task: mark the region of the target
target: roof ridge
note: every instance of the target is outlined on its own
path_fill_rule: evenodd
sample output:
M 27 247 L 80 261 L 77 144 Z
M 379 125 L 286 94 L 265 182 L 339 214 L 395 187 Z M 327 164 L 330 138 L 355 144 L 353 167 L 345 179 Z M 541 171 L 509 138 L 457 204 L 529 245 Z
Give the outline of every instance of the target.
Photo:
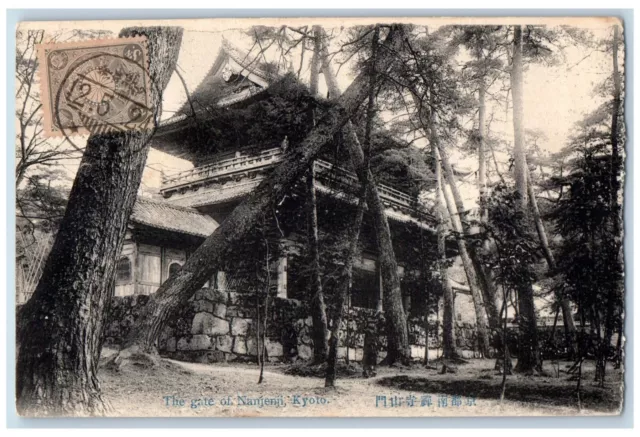
M 276 66 L 278 70 L 275 74 L 264 70 L 259 62 L 252 62 L 248 65 L 246 65 L 246 60 L 251 52 L 237 47 L 228 40 L 227 40 L 223 34 L 222 39 L 222 48 L 226 53 L 230 57 L 241 66 L 241 67 L 263 79 L 269 81 L 282 77 L 284 73 L 279 65 Z M 239 55 L 244 55 L 242 59 L 239 59 Z

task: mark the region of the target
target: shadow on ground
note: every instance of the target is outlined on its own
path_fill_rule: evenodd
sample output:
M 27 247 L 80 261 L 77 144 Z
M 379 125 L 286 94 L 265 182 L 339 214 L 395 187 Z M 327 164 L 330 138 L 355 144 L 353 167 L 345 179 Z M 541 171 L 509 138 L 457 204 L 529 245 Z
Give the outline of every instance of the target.
M 434 394 L 442 394 L 472 396 L 478 399 L 499 399 L 501 391 L 502 375 L 493 375 L 484 370 L 484 375 L 440 375 L 436 374 L 425 376 L 399 375 L 380 378 L 378 385 L 403 390 Z M 564 374 L 558 378 L 536 377 L 527 377 L 518 375 L 508 376 L 505 394 L 505 399 L 518 402 L 540 404 L 548 406 L 577 407 L 576 382 L 568 380 L 568 375 Z M 604 388 L 594 386 L 592 380 L 585 380 L 581 392 L 582 405 L 584 409 L 613 413 L 621 407 L 621 398 L 620 381 L 609 382 Z

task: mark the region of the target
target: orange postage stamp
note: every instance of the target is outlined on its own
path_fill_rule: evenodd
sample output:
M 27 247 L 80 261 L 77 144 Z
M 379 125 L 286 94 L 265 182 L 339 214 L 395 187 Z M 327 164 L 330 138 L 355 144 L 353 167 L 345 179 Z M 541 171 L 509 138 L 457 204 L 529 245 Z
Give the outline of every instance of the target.
M 66 136 L 91 133 L 102 133 L 146 129 L 150 128 L 153 124 L 154 113 L 151 102 L 151 89 L 146 41 L 144 37 L 101 40 L 63 43 L 42 44 L 38 48 L 38 58 L 41 69 L 42 104 L 44 115 L 44 131 L 46 136 Z

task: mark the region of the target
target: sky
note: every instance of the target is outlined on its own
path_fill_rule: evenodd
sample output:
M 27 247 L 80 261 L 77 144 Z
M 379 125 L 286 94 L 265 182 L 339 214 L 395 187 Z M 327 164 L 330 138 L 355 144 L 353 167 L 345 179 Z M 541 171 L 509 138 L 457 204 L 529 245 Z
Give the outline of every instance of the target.
M 596 108 L 601 101 L 593 95 L 594 85 L 602 80 L 612 67 L 610 56 L 600 52 L 588 51 L 578 47 L 568 47 L 564 50 L 565 62 L 553 67 L 541 65 L 530 65 L 525 72 L 524 97 L 526 128 L 539 130 L 544 133 L 547 139 L 542 147 L 551 153 L 559 151 L 566 143 L 574 124 L 586 114 Z M 195 89 L 207 72 L 216 56 L 221 43 L 221 32 L 194 31 L 185 33 L 178 63 L 189 90 Z M 164 116 L 169 116 L 187 100 L 183 84 L 174 76 L 165 93 Z M 492 129 L 508 138 L 512 136 L 512 119 L 509 114 L 505 120 L 504 106 L 495 105 L 487 111 L 496 111 Z M 252 45 L 251 38 L 237 30 L 223 32 L 225 38 L 235 46 L 248 51 Z M 154 167 L 167 166 L 167 170 L 171 171 L 172 167 L 189 168 L 189 163 L 167 160 L 167 155 L 157 152 L 150 155 L 150 162 L 154 162 Z M 354 80 L 347 67 L 340 70 L 338 79 L 343 90 Z M 597 37 L 605 36 L 606 29 L 592 29 Z M 327 92 L 321 75 L 320 84 L 320 94 Z M 460 165 L 473 168 L 474 163 L 461 161 Z M 308 78 L 308 67 L 302 70 L 302 78 Z M 293 62 L 297 66 L 300 56 L 295 52 Z M 146 180 L 153 184 L 152 175 L 146 175 Z
M 568 47 L 564 52 L 565 62 L 554 67 L 533 64 L 525 71 L 524 98 L 526 128 L 541 130 L 549 140 L 542 146 L 550 152 L 559 151 L 566 143 L 574 124 L 585 114 L 596 108 L 599 102 L 593 94 L 594 85 L 604 79 L 611 70 L 611 56 L 598 52 L 588 52 L 578 47 Z M 209 20 L 192 20 L 179 23 L 185 27 L 177 68 L 184 79 L 188 90 L 194 90 L 212 65 L 220 48 L 223 36 L 237 48 L 248 50 L 252 44 L 251 38 L 243 32 L 250 23 L 239 20 L 222 20 L 214 23 Z M 167 174 L 191 168 L 191 164 L 153 149 L 148 158 L 147 167 L 143 176 L 143 187 L 148 193 L 160 188 L 162 171 Z M 164 93 L 163 106 L 163 118 L 169 117 L 186 102 L 185 88 L 175 72 Z M 81 23 L 51 23 L 53 29 L 77 27 L 111 29 L 115 36 L 123 26 L 122 22 L 85 22 Z M 495 106 L 487 112 L 496 111 L 496 120 L 492 125 L 492 130 L 501 133 L 508 140 L 512 135 L 511 117 L 505 118 L 504 107 Z M 581 21 L 573 24 L 590 27 L 597 37 L 605 36 L 612 22 L 597 19 L 587 22 Z M 344 90 L 353 79 L 348 68 L 342 68 L 338 76 L 338 81 Z M 354 19 L 330 22 L 333 27 L 325 25 L 327 31 L 341 32 L 340 26 L 353 25 Z M 265 22 L 265 24 L 290 24 L 297 25 L 314 24 L 305 19 L 288 19 L 280 22 Z M 444 19 L 425 19 L 427 25 L 440 25 Z M 67 163 L 67 170 L 73 175 L 77 167 L 76 162 Z M 43 23 L 26 23 L 26 27 L 42 27 Z M 460 165 L 473 168 L 474 163 L 460 161 Z M 327 92 L 321 75 L 320 92 Z M 300 54 L 294 54 L 293 62 L 297 66 Z M 555 24 L 570 23 L 571 19 L 565 18 Z M 304 78 L 308 78 L 308 67 L 301 72 Z

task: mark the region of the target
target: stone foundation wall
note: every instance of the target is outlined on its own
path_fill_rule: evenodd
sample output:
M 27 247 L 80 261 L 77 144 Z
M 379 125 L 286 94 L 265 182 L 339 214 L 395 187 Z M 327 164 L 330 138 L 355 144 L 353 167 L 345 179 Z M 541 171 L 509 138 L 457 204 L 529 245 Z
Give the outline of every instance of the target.
M 168 322 L 160 337 L 158 347 L 160 355 L 184 361 L 208 363 L 212 362 L 257 361 L 258 337 L 264 327 L 262 316 L 258 324 L 255 296 L 206 288 L 196 292 L 192 299 Z M 272 298 L 270 303 L 266 334 L 266 357 L 268 361 L 313 360 L 312 321 L 306 303 L 292 299 Z M 148 302 L 148 296 L 139 295 L 113 298 L 105 331 L 105 346 L 118 347 L 127 336 L 141 309 Z M 349 353 L 349 361 L 362 361 L 365 333 L 367 323 L 375 318 L 375 310 L 354 307 L 350 309 L 347 317 L 343 318 L 340 334 L 338 357 L 343 360 Z M 424 356 L 426 344 L 423 319 L 415 318 L 409 321 L 409 337 L 413 358 L 420 361 Z M 432 321 L 429 326 L 429 349 L 440 348 L 438 322 Z M 469 342 L 474 340 L 466 327 L 458 326 L 458 345 L 464 348 Z M 384 334 L 383 321 L 379 321 L 379 358 L 383 359 L 386 354 L 386 338 Z

